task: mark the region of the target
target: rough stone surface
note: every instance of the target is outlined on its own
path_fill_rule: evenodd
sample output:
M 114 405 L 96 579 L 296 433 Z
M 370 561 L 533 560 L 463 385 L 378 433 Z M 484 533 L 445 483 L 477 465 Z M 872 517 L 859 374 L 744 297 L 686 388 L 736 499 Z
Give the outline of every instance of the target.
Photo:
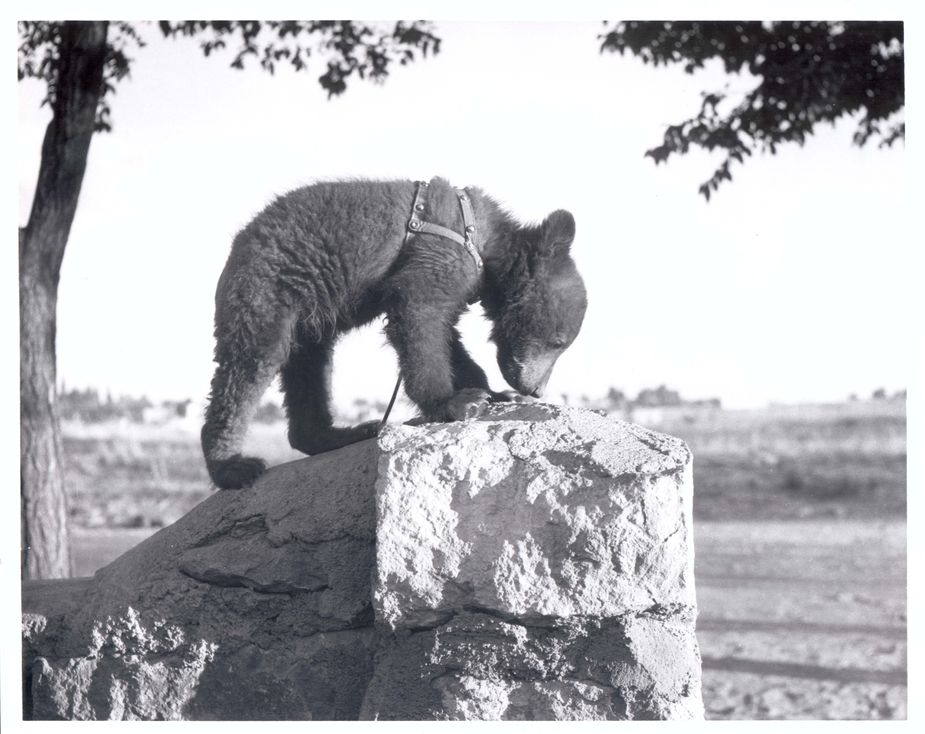
M 364 718 L 411 719 L 625 719 L 702 718 L 699 654 L 694 633 L 696 610 L 693 579 L 691 455 L 682 441 L 587 411 L 533 404 L 497 406 L 488 420 L 414 427 L 394 426 L 381 436 L 377 486 L 377 548 L 373 598 L 377 622 L 393 635 L 382 647 L 363 709 Z
M 176 523 L 148 539 L 55 601 L 45 586 L 24 592 L 24 650 L 31 688 L 25 699 L 36 719 L 356 719 L 372 666 L 375 643 L 369 584 L 374 558 L 374 485 L 377 448 L 373 441 L 273 469 L 254 490 L 216 493 Z
M 690 455 L 681 441 L 586 411 L 535 404 L 494 406 L 488 416 L 463 423 L 388 427 L 377 440 L 275 468 L 251 490 L 218 493 L 87 580 L 26 586 L 23 618 L 26 713 L 41 719 L 653 719 L 702 717 L 699 652 L 695 643 Z

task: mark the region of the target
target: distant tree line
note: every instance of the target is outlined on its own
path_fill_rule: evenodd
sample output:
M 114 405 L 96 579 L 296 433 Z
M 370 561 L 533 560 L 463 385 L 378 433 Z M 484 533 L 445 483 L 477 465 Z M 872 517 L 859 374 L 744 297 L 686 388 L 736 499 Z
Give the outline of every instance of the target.
M 689 400 L 683 399 L 678 391 L 670 389 L 663 384 L 657 387 L 641 389 L 635 398 L 630 398 L 622 391 L 612 386 L 602 398 L 591 399 L 586 395 L 580 395 L 579 404 L 583 407 L 605 410 L 609 412 L 620 412 L 642 407 L 705 407 L 718 409 L 722 407 L 720 398 L 711 398 L 695 400 Z M 562 394 L 563 401 L 567 404 L 571 402 L 568 395 Z
M 115 398 L 108 392 L 102 398 L 96 388 L 78 389 L 68 389 L 62 386 L 59 396 L 58 410 L 61 420 L 79 420 L 85 423 L 99 423 L 126 418 L 134 422 L 142 422 L 144 409 L 152 407 L 153 403 L 146 397 L 137 398 L 125 396 Z
M 158 407 L 162 414 L 179 418 L 187 417 L 192 400 L 165 400 L 155 404 L 148 397 L 114 396 L 107 391 L 102 397 L 96 388 L 70 389 L 62 385 L 59 394 L 59 416 L 64 421 L 78 420 L 84 423 L 97 423 L 125 419 L 137 423 L 145 423 L 147 410 Z M 577 401 L 567 394 L 561 396 L 563 403 L 610 412 L 627 412 L 637 408 L 670 407 L 685 407 L 722 409 L 720 398 L 689 400 L 682 398 L 679 392 L 663 384 L 656 387 L 644 388 L 632 399 L 621 390 L 612 386 L 601 398 L 591 398 L 586 395 L 579 396 Z M 353 401 L 353 414 L 337 416 L 345 421 L 373 419 L 382 415 L 386 407 L 384 402 L 359 398 Z M 267 400 L 259 405 L 253 421 L 266 424 L 280 423 L 285 419 L 285 411 L 277 403 Z M 906 390 L 902 389 L 891 394 L 883 387 L 872 390 L 869 400 L 906 399 Z M 852 403 L 861 399 L 855 392 L 847 397 Z
M 906 389 L 900 389 L 890 395 L 885 388 L 881 387 L 872 391 L 870 399 L 878 401 L 883 400 L 905 400 L 907 396 L 907 392 Z M 850 402 L 855 402 L 859 400 L 857 393 L 851 393 L 848 398 Z
M 115 398 L 107 391 L 103 397 L 96 388 L 72 389 L 62 386 L 58 394 L 59 402 L 58 407 L 60 419 L 67 421 L 78 420 L 84 423 L 100 423 L 124 419 L 136 423 L 144 423 L 147 419 L 146 411 L 156 408 L 159 415 L 168 418 L 188 418 L 193 403 L 192 399 L 176 400 L 165 400 L 155 404 L 146 396 L 139 397 L 121 396 Z M 280 406 L 270 401 L 266 401 L 257 408 L 254 420 L 263 423 L 274 423 L 283 420 L 284 412 Z
M 135 397 L 121 395 L 115 398 L 108 390 L 103 394 L 96 388 L 75 389 L 62 385 L 59 392 L 59 416 L 64 421 L 78 420 L 84 423 L 100 423 L 125 419 L 136 424 L 148 421 L 152 411 L 167 418 L 186 418 L 190 409 L 192 400 L 166 400 L 156 403 L 145 396 Z M 601 398 L 591 398 L 582 394 L 576 403 L 582 407 L 612 411 L 625 411 L 640 407 L 699 406 L 721 408 L 719 398 L 691 401 L 682 399 L 678 391 L 670 389 L 664 384 L 657 387 L 642 389 L 635 398 L 630 398 L 622 391 L 613 387 Z M 352 410 L 338 418 L 348 421 L 373 419 L 382 415 L 386 407 L 385 403 L 360 397 L 353 401 Z M 276 403 L 266 399 L 255 411 L 254 421 L 267 424 L 279 423 L 285 419 L 285 411 Z M 561 399 L 566 404 L 576 402 L 564 394 Z
M 126 420 L 136 423 L 147 422 L 152 411 L 164 419 L 188 417 L 193 401 L 189 399 L 179 400 L 166 400 L 156 403 L 145 396 L 140 397 L 120 396 L 114 398 L 108 390 L 103 394 L 96 388 L 75 389 L 62 385 L 58 392 L 60 420 L 88 423 L 103 423 L 109 421 Z M 274 401 L 266 400 L 259 405 L 253 418 L 255 422 L 268 424 L 279 423 L 285 419 L 284 409 Z M 380 401 L 370 401 L 358 397 L 354 402 L 354 412 L 364 420 L 382 415 L 387 405 Z M 354 420 L 354 415 L 340 416 L 343 420 Z

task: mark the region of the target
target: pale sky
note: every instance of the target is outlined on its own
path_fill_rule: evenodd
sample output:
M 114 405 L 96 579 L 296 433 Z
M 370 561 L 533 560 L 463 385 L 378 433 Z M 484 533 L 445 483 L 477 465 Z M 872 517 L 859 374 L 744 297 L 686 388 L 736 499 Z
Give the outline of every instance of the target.
M 589 309 L 579 338 L 560 360 L 548 387 L 549 395 L 600 396 L 612 385 L 629 393 L 664 383 L 690 398 L 719 396 L 730 408 L 785 402 L 838 400 L 883 386 L 892 391 L 909 384 L 917 339 L 913 315 L 914 246 L 901 218 L 906 193 L 903 145 L 885 150 L 850 146 L 854 123 L 822 128 L 803 148 L 784 146 L 775 157 L 753 156 L 707 204 L 696 190 L 720 159 L 697 151 L 657 167 L 642 154 L 660 141 L 666 126 L 694 114 L 702 92 L 727 82 L 717 66 L 690 77 L 679 68 L 645 67 L 638 59 L 598 53 L 599 22 L 442 22 L 437 27 L 444 44 L 438 57 L 397 68 L 382 86 L 353 80 L 344 96 L 329 101 L 315 80 L 322 68 L 306 73 L 229 70 L 230 53 L 204 60 L 194 40 L 164 41 L 154 25 L 141 29 L 149 46 L 136 51 L 132 73 L 111 100 L 115 131 L 94 137 L 81 199 L 62 269 L 58 325 L 58 381 L 157 399 L 205 396 L 212 373 L 212 302 L 215 286 L 235 232 L 276 195 L 316 180 L 352 176 L 421 179 L 440 174 L 458 185 L 478 185 L 524 220 L 539 220 L 555 208 L 568 208 L 578 221 L 574 255 L 589 291 Z M 395 358 L 376 324 L 342 340 L 335 359 L 335 397 L 342 407 L 359 397 L 387 400 L 395 378 Z M 28 214 L 48 111 L 37 106 L 43 90 L 35 83 L 20 83 L 19 144 L 20 224 Z M 505 387 L 478 308 L 463 320 L 464 339 L 496 388 Z M 731 90 L 747 89 L 749 80 L 732 78 Z

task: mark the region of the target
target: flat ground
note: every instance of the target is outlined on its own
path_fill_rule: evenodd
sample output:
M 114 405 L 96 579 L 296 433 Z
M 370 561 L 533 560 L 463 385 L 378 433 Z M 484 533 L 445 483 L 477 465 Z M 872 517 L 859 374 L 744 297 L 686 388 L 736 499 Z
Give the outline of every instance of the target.
M 792 522 L 695 522 L 696 578 L 699 609 L 698 636 L 703 658 L 703 693 L 708 719 L 893 719 L 906 717 L 906 534 L 904 521 L 811 520 Z
M 771 408 L 761 411 L 680 411 L 634 416 L 638 421 L 686 440 L 694 453 L 696 578 L 699 608 L 698 633 L 703 659 L 704 699 L 709 719 L 893 719 L 907 717 L 905 403 L 898 401 L 876 401 L 838 405 Z M 196 438 L 197 427 L 151 427 L 125 423 L 115 426 L 65 426 L 65 448 L 68 455 L 76 575 L 88 575 L 159 528 L 176 520 L 210 493 Z M 284 426 L 256 426 L 250 438 L 251 448 L 274 463 L 297 457 L 285 444 Z

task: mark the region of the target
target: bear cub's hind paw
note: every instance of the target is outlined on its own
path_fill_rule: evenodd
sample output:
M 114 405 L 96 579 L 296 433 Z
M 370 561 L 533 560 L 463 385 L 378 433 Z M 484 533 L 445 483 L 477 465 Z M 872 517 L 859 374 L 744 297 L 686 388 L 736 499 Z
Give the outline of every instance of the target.
M 316 455 L 338 449 L 348 445 L 377 437 L 381 421 L 368 421 L 356 426 L 306 430 L 302 434 L 290 433 L 290 445 L 295 449 L 309 455 Z
M 227 459 L 215 461 L 209 467 L 211 477 L 218 488 L 223 490 L 249 488 L 266 470 L 267 464 L 261 459 L 253 457 L 245 457 L 238 454 Z

